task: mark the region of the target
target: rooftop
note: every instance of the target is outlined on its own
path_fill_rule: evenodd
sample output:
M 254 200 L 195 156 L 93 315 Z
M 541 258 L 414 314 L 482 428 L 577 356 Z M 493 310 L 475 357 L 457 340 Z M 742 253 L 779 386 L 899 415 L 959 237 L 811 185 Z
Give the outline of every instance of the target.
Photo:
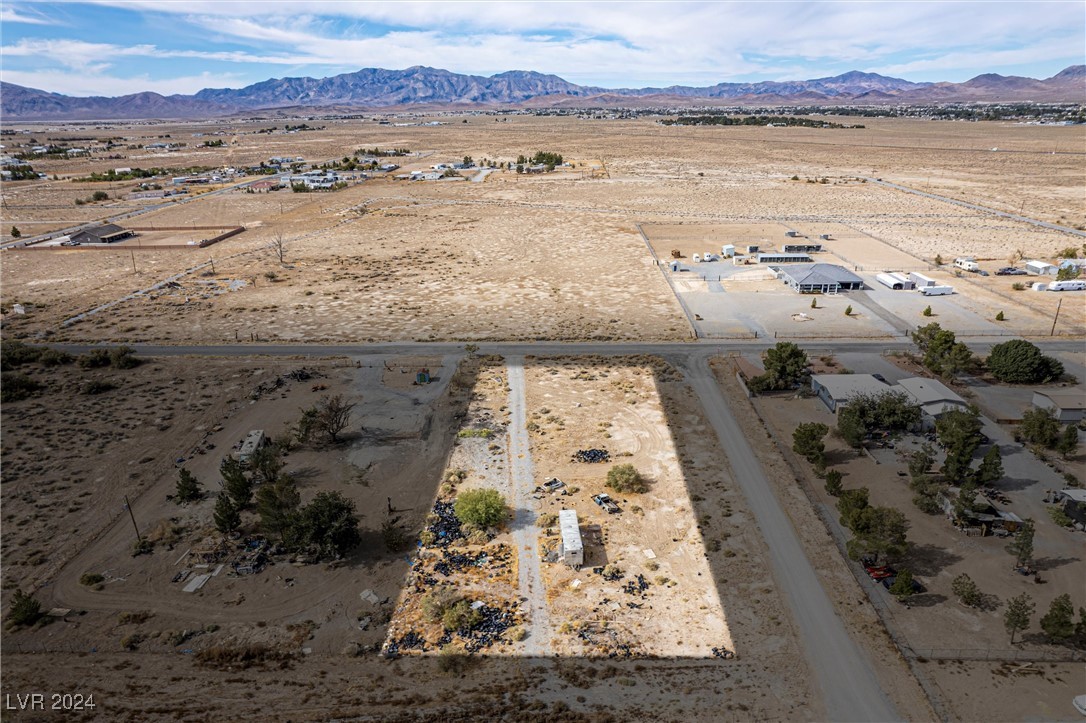
M 1079 410 L 1086 409 L 1086 390 L 1077 389 L 1055 390 L 1034 390 L 1034 393 L 1049 398 L 1056 406 L 1066 410 Z
M 862 279 L 845 268 L 839 265 L 824 263 L 815 263 L 811 264 L 799 264 L 783 267 L 779 270 L 800 285 L 822 285 L 827 284 L 862 283 Z
M 869 374 L 820 374 L 811 376 L 812 381 L 825 388 L 833 398 L 839 401 L 848 399 L 861 394 L 877 395 L 891 390 L 891 387 Z

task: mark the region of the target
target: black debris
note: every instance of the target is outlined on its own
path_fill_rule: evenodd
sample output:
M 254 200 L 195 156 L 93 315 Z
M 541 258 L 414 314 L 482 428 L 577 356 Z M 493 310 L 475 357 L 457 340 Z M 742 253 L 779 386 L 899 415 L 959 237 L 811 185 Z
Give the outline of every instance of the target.
M 736 656 L 734 652 L 722 647 L 713 647 L 711 651 L 714 657 L 724 659 L 732 659 Z
M 396 640 L 389 642 L 386 648 L 386 655 L 390 656 L 394 656 L 398 654 L 400 650 L 406 650 L 417 649 L 425 651 L 425 639 L 420 635 L 414 631 L 410 631 Z
M 622 579 L 623 575 L 622 573 L 612 568 L 609 572 L 605 572 L 605 567 L 594 567 L 593 572 L 602 576 L 606 581 L 613 581 Z
M 470 654 L 489 647 L 500 640 L 505 631 L 516 624 L 515 616 L 510 610 L 491 607 L 483 604 L 478 609 L 482 619 L 480 623 L 469 629 L 461 629 L 456 632 L 465 640 L 464 650 Z
M 578 450 L 573 457 L 575 461 L 587 463 L 601 463 L 610 461 L 610 455 L 608 451 L 594 448 L 586 450 Z
M 481 567 L 485 565 L 489 559 L 488 553 L 484 552 L 480 552 L 476 554 L 452 552 L 447 549 L 443 551 L 443 559 L 435 564 L 433 568 L 435 572 L 447 577 L 454 571 L 460 571 L 470 567 Z
M 621 589 L 628 594 L 639 594 L 648 589 L 649 585 L 642 574 L 638 574 L 635 580 L 628 581 Z
M 436 501 L 432 512 L 438 519 L 426 528 L 434 535 L 434 546 L 445 547 L 454 541 L 463 537 L 460 520 L 456 516 L 451 502 Z

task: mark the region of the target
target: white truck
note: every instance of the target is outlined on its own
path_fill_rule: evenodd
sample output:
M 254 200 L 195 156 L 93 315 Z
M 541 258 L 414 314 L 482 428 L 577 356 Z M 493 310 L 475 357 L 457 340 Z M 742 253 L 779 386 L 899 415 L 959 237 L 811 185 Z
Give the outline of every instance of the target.
M 953 287 L 949 286 L 935 285 L 937 286 L 932 286 L 920 287 L 918 290 L 922 295 L 929 296 L 949 295 L 953 293 Z

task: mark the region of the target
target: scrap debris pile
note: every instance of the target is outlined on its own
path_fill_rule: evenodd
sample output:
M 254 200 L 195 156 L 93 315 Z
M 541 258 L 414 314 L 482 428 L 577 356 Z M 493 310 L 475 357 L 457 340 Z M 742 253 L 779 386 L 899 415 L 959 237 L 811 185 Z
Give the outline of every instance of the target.
M 398 638 L 392 638 L 385 644 L 384 654 L 389 657 L 395 657 L 403 651 L 416 650 L 423 652 L 442 649 L 453 642 L 455 638 L 459 638 L 466 654 L 473 654 L 498 644 L 508 642 L 503 637 L 506 631 L 518 624 L 518 614 L 511 603 L 490 605 L 479 600 L 471 605 L 475 615 L 471 625 L 452 630 L 446 630 L 432 643 L 428 642 L 425 635 L 415 630 L 411 630 Z
M 591 628 L 587 625 L 583 625 L 578 630 L 577 637 L 584 641 L 587 645 L 606 652 L 609 659 L 621 658 L 626 659 L 642 656 L 640 652 L 636 651 L 634 645 L 622 640 L 617 632 L 609 627 L 597 630 Z
M 482 551 L 474 554 L 451 551 L 447 549 L 442 551 L 442 559 L 434 564 L 433 571 L 445 577 L 449 577 L 454 572 L 458 572 L 473 568 L 482 569 L 488 567 L 496 572 L 508 567 L 508 561 L 510 556 L 509 549 L 506 545 L 499 545 L 496 551 Z M 493 577 L 493 573 L 489 573 L 487 577 Z
M 262 382 L 255 387 L 250 394 L 250 398 L 255 400 L 264 394 L 281 389 L 288 381 L 307 381 L 314 378 L 325 376 L 318 371 L 302 367 L 280 376 L 277 376 L 274 380 Z
M 648 589 L 649 585 L 642 574 L 638 574 L 635 580 L 627 581 L 621 589 L 628 594 L 635 595 L 640 594 L 643 599 L 646 597 L 643 592 Z
M 586 450 L 578 450 L 574 455 L 572 460 L 585 463 L 602 463 L 610 461 L 610 453 L 606 450 L 593 448 Z
M 735 658 L 735 653 L 723 647 L 712 647 L 712 653 L 714 657 L 727 660 Z
M 593 572 L 602 576 L 606 581 L 614 581 L 622 579 L 624 576 L 622 572 L 616 568 L 594 567 Z
M 410 631 L 398 639 L 388 642 L 385 648 L 385 654 L 391 658 L 399 654 L 400 650 L 410 650 L 417 649 L 425 652 L 425 639 L 414 631 Z
M 434 545 L 441 547 L 446 547 L 454 541 L 464 537 L 461 526 L 461 521 L 455 515 L 453 504 L 449 502 L 443 502 L 439 500 L 434 505 L 432 516 L 437 518 L 426 527 L 434 536 Z

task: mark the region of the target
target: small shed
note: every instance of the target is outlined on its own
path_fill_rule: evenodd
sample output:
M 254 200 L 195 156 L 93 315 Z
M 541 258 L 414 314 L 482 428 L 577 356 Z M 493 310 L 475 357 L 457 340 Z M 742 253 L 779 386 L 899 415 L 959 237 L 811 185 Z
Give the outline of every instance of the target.
M 726 244 L 721 246 L 721 256 L 725 258 L 733 257 L 736 251 L 736 247 L 731 244 Z
M 1037 260 L 1030 260 L 1025 263 L 1025 269 L 1029 274 L 1038 275 L 1056 275 L 1058 271 L 1058 267 L 1050 263 Z
M 559 511 L 559 522 L 561 537 L 560 558 L 568 565 L 578 569 L 584 562 L 583 543 L 580 531 L 578 517 L 576 511 L 571 509 L 565 509 Z
M 1062 389 L 1058 390 L 1033 391 L 1032 405 L 1039 409 L 1050 409 L 1055 415 L 1058 422 L 1065 423 L 1075 423 L 1086 419 L 1086 390 L 1078 389 Z

